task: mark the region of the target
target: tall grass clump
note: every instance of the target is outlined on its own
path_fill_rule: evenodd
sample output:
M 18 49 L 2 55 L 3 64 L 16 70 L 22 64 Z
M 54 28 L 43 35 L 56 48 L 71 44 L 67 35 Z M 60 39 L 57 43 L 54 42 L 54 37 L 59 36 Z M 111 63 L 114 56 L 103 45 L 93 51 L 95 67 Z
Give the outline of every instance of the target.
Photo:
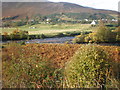
M 71 88 L 102 88 L 113 87 L 111 86 L 115 87 L 114 83 L 112 82 L 113 78 L 112 80 L 108 78 L 111 78 L 112 72 L 111 73 L 112 66 L 111 62 L 107 55 L 107 54 L 104 50 L 99 47 L 98 49 L 98 47 L 94 45 L 88 44 L 83 46 L 77 51 L 73 57 L 70 62 L 68 62 L 65 68 L 64 75 L 65 73 L 64 83 L 64 87 Z

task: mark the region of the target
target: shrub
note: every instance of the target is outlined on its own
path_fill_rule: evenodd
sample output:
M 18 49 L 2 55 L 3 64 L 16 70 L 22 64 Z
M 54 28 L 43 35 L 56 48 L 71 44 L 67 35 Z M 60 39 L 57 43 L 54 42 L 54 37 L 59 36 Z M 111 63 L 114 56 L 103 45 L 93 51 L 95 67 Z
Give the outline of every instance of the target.
M 4 40 L 9 40 L 10 38 L 10 37 L 7 32 L 4 32 L 1 39 Z
M 40 35 L 35 35 L 35 39 L 40 39 Z
M 7 36 L 9 34 L 6 32 L 4 32 L 3 35 Z
M 94 41 L 97 42 L 115 42 L 115 36 L 113 32 L 107 27 L 106 27 L 102 21 L 100 21 L 99 25 L 96 29 L 95 34 L 96 32 L 95 39 Z
M 81 34 L 81 35 L 76 36 L 76 38 L 74 38 L 72 42 L 75 43 L 81 43 L 85 42 L 85 39 L 86 35 L 85 34 Z
M 10 34 L 9 36 L 12 41 L 15 37 L 14 34 Z
M 43 34 L 41 34 L 40 37 L 40 39 L 43 39 L 47 37 Z
M 28 35 L 28 31 L 20 31 L 19 30 L 18 35 L 20 38 L 21 39 L 26 39 Z
M 63 37 L 65 35 L 63 33 L 59 33 L 58 32 L 57 37 Z
M 109 77 L 110 73 L 109 71 L 111 67 L 111 63 L 109 62 L 109 58 L 108 58 L 106 53 L 100 48 L 96 47 L 92 45 L 85 45 L 87 46 L 82 46 L 76 53 L 71 60 L 71 61 L 66 64 L 65 71 L 64 70 L 65 76 L 64 87 L 71 88 L 90 88 L 99 87 L 103 87 L 107 86 L 107 81 Z
M 25 45 L 25 41 L 20 41 L 19 44 L 21 45 Z
M 11 21 L 6 21 L 8 22 L 3 22 L 2 26 L 5 27 L 10 27 L 12 23 Z
M 93 36 L 96 34 L 93 33 L 88 34 L 85 38 L 85 42 L 94 42 L 93 38 L 94 40 Z
M 11 40 L 26 39 L 27 39 L 28 35 L 28 31 L 15 30 L 9 35 L 9 36 Z
M 74 43 L 88 42 L 102 43 L 107 42 L 107 43 L 112 42 L 112 43 L 118 41 L 120 35 L 117 33 L 117 37 L 116 34 L 113 32 L 107 27 L 102 23 L 104 22 L 101 22 L 97 28 L 96 28 L 94 32 L 90 33 L 85 33 L 81 35 L 78 36 L 74 39 L 73 40 Z M 117 29 L 116 31 L 118 31 Z
M 116 41 L 120 42 L 120 25 L 117 29 L 116 27 L 116 30 L 115 30 L 117 34 L 116 37 Z
M 17 22 L 13 22 L 12 25 L 14 27 L 22 26 L 25 25 L 25 22 L 19 21 Z
M 40 35 L 35 35 L 34 39 L 43 39 L 47 37 L 43 34 L 38 34 Z

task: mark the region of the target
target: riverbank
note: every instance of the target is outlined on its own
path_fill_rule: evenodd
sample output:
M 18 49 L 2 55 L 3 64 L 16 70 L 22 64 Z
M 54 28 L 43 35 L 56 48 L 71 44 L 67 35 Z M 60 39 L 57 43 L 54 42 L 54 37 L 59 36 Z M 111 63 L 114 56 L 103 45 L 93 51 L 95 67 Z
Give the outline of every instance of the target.
M 82 34 L 80 33 L 82 32 L 65 32 L 63 33 L 59 33 L 45 34 L 41 34 L 31 35 L 27 35 L 23 36 L 23 34 L 21 38 L 21 35 L 13 35 L 15 34 L 11 35 L 2 35 L 1 39 L 2 37 L 2 41 L 11 41 L 24 40 L 38 39 L 52 38 L 66 37 L 72 37 L 78 35 Z M 92 32 L 85 32 L 87 34 Z
M 65 44 L 63 43 L 72 44 L 76 44 L 72 42 L 74 41 L 71 41 L 76 37 L 72 36 L 65 36 L 67 37 L 63 36 L 65 37 L 54 37 L 41 39 L 37 39 L 25 40 L 12 40 L 0 42 L 0 43 L 4 44 L 9 43 L 15 43 L 13 42 L 21 44 L 27 44 L 32 43 L 32 44 L 36 43 L 41 44 L 39 43 L 44 43 L 51 44 L 49 43 L 58 44 Z M 120 46 L 120 42 L 116 43 L 92 43 L 90 44 L 95 44 L 103 46 Z M 80 43 L 78 44 L 84 44 L 82 45 L 88 44 L 90 43 Z

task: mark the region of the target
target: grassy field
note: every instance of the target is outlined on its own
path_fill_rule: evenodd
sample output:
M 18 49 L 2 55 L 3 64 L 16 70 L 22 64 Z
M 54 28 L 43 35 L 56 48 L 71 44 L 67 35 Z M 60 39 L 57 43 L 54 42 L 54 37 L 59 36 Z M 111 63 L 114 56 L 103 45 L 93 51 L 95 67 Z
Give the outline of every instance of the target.
M 88 31 L 92 31 L 92 29 L 93 29 L 90 24 L 58 24 L 54 25 L 44 24 L 39 24 L 30 26 L 27 25 L 14 28 L 13 27 L 11 28 L 6 28 L 0 29 L 2 33 L 6 32 L 10 33 L 17 29 L 19 30 L 23 30 L 28 31 L 30 35 L 37 34 L 44 34 L 57 33 L 72 32 Z M 34 28 L 29 28 L 31 27 L 36 27 Z

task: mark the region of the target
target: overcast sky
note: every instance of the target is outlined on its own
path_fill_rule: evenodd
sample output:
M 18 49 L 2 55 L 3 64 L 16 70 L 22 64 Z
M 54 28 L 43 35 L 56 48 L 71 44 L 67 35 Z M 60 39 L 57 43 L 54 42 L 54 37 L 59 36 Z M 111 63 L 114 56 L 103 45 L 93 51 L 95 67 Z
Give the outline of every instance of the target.
M 91 7 L 99 9 L 105 9 L 114 10 L 118 11 L 118 3 L 120 0 L 50 0 L 48 1 L 57 2 L 67 2 L 79 4 L 79 5 Z M 44 1 L 44 2 L 48 0 L 2 0 L 2 2 L 16 2 L 14 1 L 19 2 L 30 2 L 28 1 L 37 2 Z
M 48 1 L 61 2 L 70 2 L 74 3 L 85 6 L 96 8 L 101 9 L 105 9 L 114 10 L 118 11 L 118 3 L 120 0 L 50 0 Z M 120 7 L 119 6 L 119 8 L 120 8 Z

